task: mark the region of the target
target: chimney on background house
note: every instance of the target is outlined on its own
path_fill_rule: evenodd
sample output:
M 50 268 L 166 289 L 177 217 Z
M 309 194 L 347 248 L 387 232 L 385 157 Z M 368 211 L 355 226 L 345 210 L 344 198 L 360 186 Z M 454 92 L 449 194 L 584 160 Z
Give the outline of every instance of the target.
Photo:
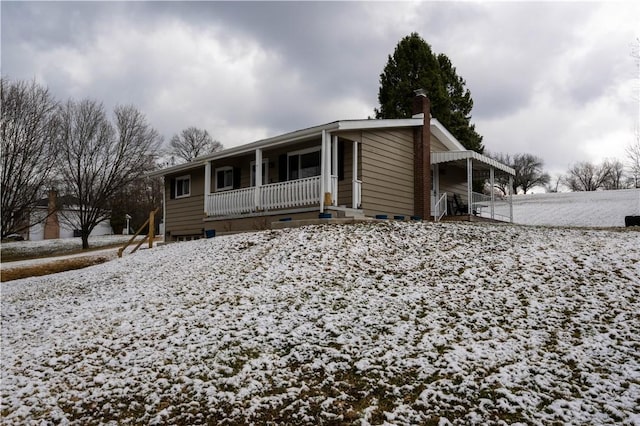
M 47 216 L 45 220 L 44 227 L 44 232 L 43 239 L 56 239 L 60 238 L 60 228 L 58 219 L 57 206 L 57 191 L 53 189 L 50 189 L 48 195 Z
M 424 89 L 419 89 L 414 91 L 415 95 L 413 102 L 413 118 L 423 118 L 423 125 L 415 128 L 414 133 L 414 215 L 420 216 L 425 220 L 431 220 L 431 189 L 432 185 L 430 157 L 430 101 Z

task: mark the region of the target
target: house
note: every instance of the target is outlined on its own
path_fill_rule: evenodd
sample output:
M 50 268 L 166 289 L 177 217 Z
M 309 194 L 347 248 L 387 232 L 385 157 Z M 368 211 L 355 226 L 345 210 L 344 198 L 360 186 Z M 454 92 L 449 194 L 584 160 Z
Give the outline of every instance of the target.
M 472 190 L 473 180 L 492 181 L 498 172 L 512 177 L 515 173 L 512 169 L 490 158 L 465 149 L 442 124 L 430 116 L 430 101 L 422 91 L 416 91 L 413 117 L 407 119 L 343 120 L 299 130 L 214 153 L 183 164 L 157 171 L 153 175 L 164 177 L 165 187 L 164 219 L 165 241 L 193 239 L 208 234 L 270 228 L 272 222 L 323 217 L 375 217 L 379 215 L 411 217 L 437 220 L 455 213 L 468 218 L 482 217 L 497 220 L 512 220 L 509 216 L 496 214 L 510 209 L 497 209 L 499 204 L 507 205 L 510 197 L 501 200 L 495 195 L 476 194 Z
M 50 190 L 47 198 L 40 199 L 37 203 L 36 207 L 30 216 L 30 223 L 34 224 L 26 230 L 24 237 L 29 240 L 34 241 L 50 239 L 79 237 L 79 231 L 76 229 L 79 225 L 77 199 L 69 196 L 58 196 L 56 190 Z M 90 237 L 114 234 L 109 220 L 104 220 L 97 225 L 92 231 Z

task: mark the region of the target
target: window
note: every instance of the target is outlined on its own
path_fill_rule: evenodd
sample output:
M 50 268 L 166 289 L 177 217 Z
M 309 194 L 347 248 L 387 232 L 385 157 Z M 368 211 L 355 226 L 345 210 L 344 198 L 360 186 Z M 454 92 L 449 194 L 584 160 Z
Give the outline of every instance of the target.
M 190 176 L 184 176 L 175 178 L 175 198 L 179 198 L 186 197 L 190 196 Z
M 288 180 L 302 179 L 309 177 L 317 176 L 321 174 L 320 157 L 320 148 L 313 148 L 307 150 L 289 153 L 288 156 Z
M 233 189 L 233 167 L 223 167 L 215 169 L 216 179 L 216 191 L 220 191 Z
M 262 164 L 262 183 L 263 185 L 268 184 L 268 159 L 263 159 Z M 252 161 L 251 164 L 250 180 L 250 184 L 251 186 L 255 186 L 256 182 L 255 181 L 255 161 Z

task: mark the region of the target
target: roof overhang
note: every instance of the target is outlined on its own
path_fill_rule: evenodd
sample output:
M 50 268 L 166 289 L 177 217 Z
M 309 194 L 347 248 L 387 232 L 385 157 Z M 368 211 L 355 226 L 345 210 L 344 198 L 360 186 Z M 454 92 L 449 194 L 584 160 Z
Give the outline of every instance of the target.
M 343 120 L 299 130 L 241 145 L 194 159 L 190 162 L 150 172 L 148 176 L 163 176 L 182 172 L 205 166 L 206 162 L 214 160 L 237 156 L 253 152 L 258 149 L 272 148 L 288 144 L 310 140 L 321 137 L 323 132 L 352 131 L 391 128 L 419 127 L 423 125 L 423 115 L 419 114 L 411 118 L 403 119 L 377 119 Z M 456 154 L 459 158 L 437 161 L 443 162 L 469 158 L 463 155 L 476 155 L 475 159 L 495 167 L 508 173 L 514 174 L 513 169 L 507 167 L 494 160 L 471 151 L 466 151 L 464 147 L 438 120 L 432 117 L 430 121 L 430 131 L 451 151 L 437 154 Z M 436 164 L 433 159 L 436 153 L 432 153 L 432 164 Z
M 502 171 L 510 175 L 515 176 L 515 170 L 491 158 L 478 153 L 474 151 L 464 150 L 466 151 L 457 151 L 435 152 L 431 152 L 431 164 L 438 164 L 458 161 L 470 159 Z
M 430 127 L 431 133 L 435 135 L 449 150 L 454 151 L 463 151 L 467 149 L 447 130 L 445 126 L 440 123 L 436 118 L 432 118 L 430 122 Z
M 273 148 L 282 145 L 309 140 L 320 137 L 323 132 L 347 131 L 389 128 L 414 127 L 422 125 L 423 121 L 422 118 L 411 118 L 407 119 L 380 119 L 346 120 L 337 121 L 292 132 L 234 147 L 218 152 L 197 158 L 188 163 L 178 165 L 154 171 L 149 174 L 149 176 L 162 176 L 181 172 L 204 166 L 206 162 L 213 160 L 241 155 L 252 152 L 258 149 Z

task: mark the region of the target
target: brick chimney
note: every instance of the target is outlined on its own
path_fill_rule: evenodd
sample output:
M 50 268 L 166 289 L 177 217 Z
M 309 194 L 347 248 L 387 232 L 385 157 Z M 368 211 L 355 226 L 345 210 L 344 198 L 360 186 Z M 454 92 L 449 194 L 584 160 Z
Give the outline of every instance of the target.
M 431 220 L 431 188 L 430 141 L 430 101 L 424 89 L 419 89 L 414 91 L 415 95 L 413 102 L 413 118 L 423 117 L 423 125 L 414 129 L 414 215 L 420 216 L 425 220 Z
M 60 228 L 58 219 L 57 208 L 57 191 L 53 189 L 49 191 L 48 196 L 47 216 L 44 225 L 44 232 L 43 239 L 56 239 L 60 238 Z

